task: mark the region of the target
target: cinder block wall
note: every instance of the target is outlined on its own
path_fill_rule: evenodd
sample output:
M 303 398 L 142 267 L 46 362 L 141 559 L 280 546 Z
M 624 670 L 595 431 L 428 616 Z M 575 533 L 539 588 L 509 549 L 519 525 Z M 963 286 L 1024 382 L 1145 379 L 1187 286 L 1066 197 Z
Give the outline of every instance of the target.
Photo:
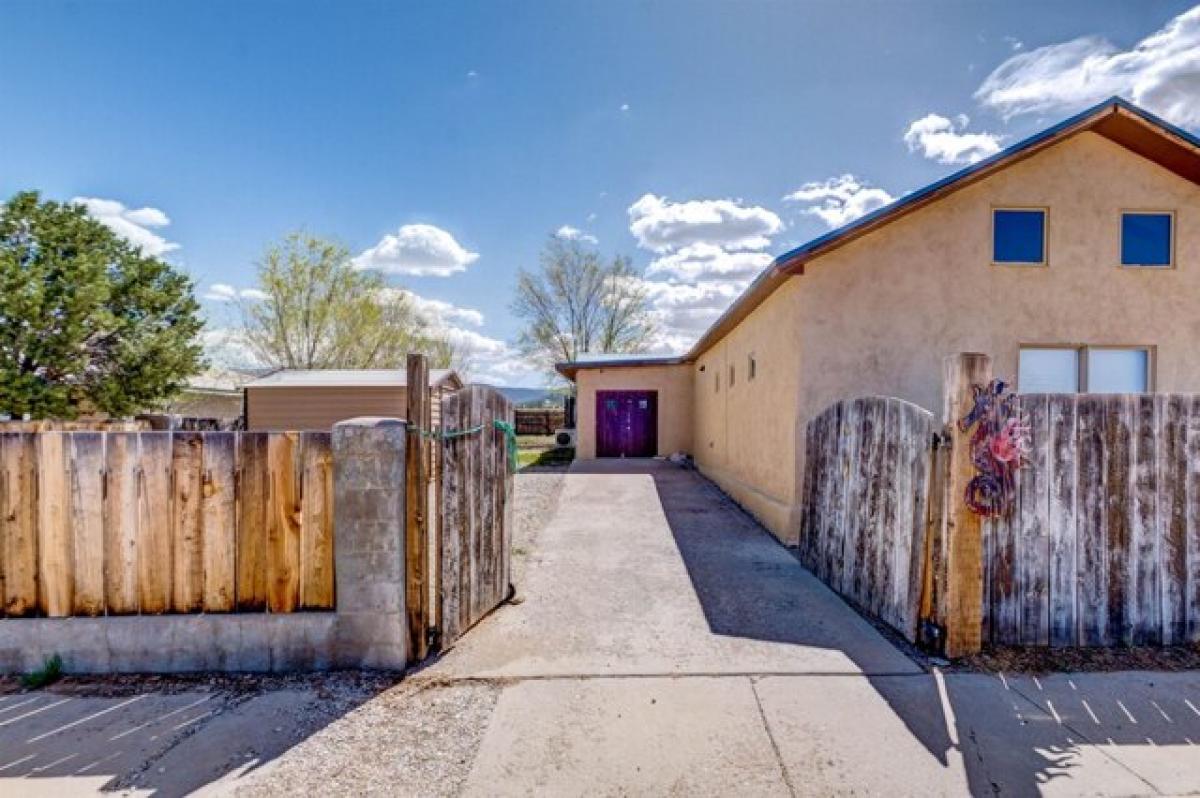
M 334 527 L 336 608 L 334 612 L 226 614 L 10 619 L 0 620 L 0 672 L 24 672 L 38 668 L 46 658 L 59 653 L 68 673 L 229 671 L 287 671 L 338 668 L 404 669 L 409 654 L 405 610 L 405 421 L 393 418 L 358 418 L 336 424 L 333 431 L 334 485 Z

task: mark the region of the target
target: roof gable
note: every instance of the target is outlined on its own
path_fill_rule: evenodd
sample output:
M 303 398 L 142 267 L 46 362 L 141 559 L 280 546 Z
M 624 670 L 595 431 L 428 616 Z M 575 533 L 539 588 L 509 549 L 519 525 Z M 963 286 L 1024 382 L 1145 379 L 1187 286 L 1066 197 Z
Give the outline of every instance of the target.
M 805 263 L 903 216 L 983 179 L 1084 131 L 1092 131 L 1169 170 L 1194 183 L 1200 184 L 1200 140 L 1183 130 L 1118 97 L 1114 97 L 1023 140 L 990 157 L 904 196 L 890 204 L 779 256 L 769 268 L 781 269 L 792 274 L 801 273 Z

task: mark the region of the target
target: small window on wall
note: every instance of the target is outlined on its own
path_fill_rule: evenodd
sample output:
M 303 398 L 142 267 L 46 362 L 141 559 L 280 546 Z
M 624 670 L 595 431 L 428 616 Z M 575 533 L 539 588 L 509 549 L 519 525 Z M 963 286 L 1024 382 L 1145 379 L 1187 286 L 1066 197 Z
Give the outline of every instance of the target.
M 719 371 L 714 371 L 714 392 L 719 394 L 720 388 L 720 378 Z
M 729 370 L 729 385 L 731 389 L 735 383 L 735 367 L 732 365 L 730 365 Z
M 1144 347 L 1084 347 L 1030 347 L 1021 349 L 1018 368 L 1018 387 L 1021 393 L 1143 393 L 1151 391 L 1151 351 Z
M 993 261 L 998 264 L 1021 265 L 1044 265 L 1046 261 L 1046 211 L 1042 209 L 993 209 Z
M 1141 348 L 1088 348 L 1086 366 L 1088 393 L 1144 393 L 1149 391 L 1150 359 L 1148 350 Z
M 748 380 L 754 380 L 756 377 L 756 357 L 754 353 L 751 353 L 748 357 L 748 366 L 747 370 L 748 374 Z
M 1018 388 L 1023 393 L 1074 393 L 1079 391 L 1080 360 L 1078 348 L 1023 348 L 1020 352 L 1018 371 Z
M 1121 262 L 1123 266 L 1157 268 L 1169 268 L 1173 263 L 1173 214 L 1165 212 L 1124 212 L 1121 218 Z

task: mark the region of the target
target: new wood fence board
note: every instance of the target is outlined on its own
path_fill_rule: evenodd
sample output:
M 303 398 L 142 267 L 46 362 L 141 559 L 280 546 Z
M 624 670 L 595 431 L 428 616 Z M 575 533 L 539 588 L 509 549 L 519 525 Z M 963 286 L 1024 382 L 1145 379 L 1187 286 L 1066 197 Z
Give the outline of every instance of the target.
M 69 436 L 68 446 L 70 526 L 72 531 L 74 564 L 74 584 L 72 614 L 79 616 L 96 616 L 105 614 L 105 576 L 104 569 L 105 549 L 104 526 L 105 457 L 105 435 L 98 432 L 76 432 Z
M 3 524 L 5 580 L 5 614 L 9 617 L 23 617 L 37 614 L 39 596 L 38 581 L 37 483 L 37 452 L 35 435 L 26 433 L 6 433 L 1 436 L 2 442 L 4 501 L 3 515 L 0 520 Z
M 267 502 L 267 559 L 267 606 L 272 613 L 294 612 L 299 603 L 300 565 L 300 509 L 296 457 L 297 434 L 287 432 L 269 433 L 267 459 L 269 472 Z
M 203 533 L 202 521 L 203 436 L 195 432 L 179 432 L 171 434 L 171 537 L 173 560 L 171 595 L 171 610 L 178 613 L 198 612 L 203 608 L 204 590 Z
M 300 603 L 301 609 L 332 609 L 335 605 L 333 511 L 333 478 L 331 434 L 322 432 L 306 432 L 301 435 L 301 453 L 303 465 L 302 492 Z
M 104 510 L 104 549 L 105 601 L 107 613 L 111 615 L 136 614 L 139 610 L 138 571 L 138 536 L 140 477 L 140 437 L 137 432 L 108 433 L 105 447 L 106 475 Z
M 67 467 L 64 432 L 49 432 L 37 434 L 37 504 L 39 609 L 47 617 L 68 617 L 73 609 L 74 575 L 74 542 L 70 527 Z
M 231 432 L 202 432 L 203 471 L 201 485 L 201 512 L 203 536 L 203 603 L 206 612 L 230 612 L 236 608 L 236 557 L 238 512 L 237 491 L 237 476 L 238 434 Z
M 247 432 L 241 434 L 238 461 L 239 474 L 238 479 L 239 496 L 236 547 L 236 606 L 239 611 L 263 611 L 267 605 L 267 532 L 269 520 L 270 472 L 268 460 L 268 432 Z
M 171 609 L 171 587 L 174 570 L 174 549 L 171 536 L 173 504 L 169 498 L 172 494 L 171 474 L 172 468 L 172 433 L 162 432 L 139 432 L 140 457 L 138 497 L 137 548 L 137 574 L 139 611 L 143 614 L 161 614 Z

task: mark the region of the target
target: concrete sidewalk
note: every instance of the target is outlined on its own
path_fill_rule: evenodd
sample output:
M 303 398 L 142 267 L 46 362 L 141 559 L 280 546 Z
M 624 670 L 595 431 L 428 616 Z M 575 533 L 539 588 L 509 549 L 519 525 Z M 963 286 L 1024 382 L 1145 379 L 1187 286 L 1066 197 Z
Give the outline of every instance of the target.
M 505 608 L 481 624 L 441 661 L 416 679 L 502 679 L 505 684 L 467 782 L 467 794 L 642 795 L 783 795 L 1146 794 L 1200 790 L 1200 678 L 1187 674 L 1104 674 L 1036 679 L 925 673 L 802 568 L 793 556 L 698 474 L 658 461 L 594 461 L 573 467 L 556 516 L 542 533 L 521 605 Z

